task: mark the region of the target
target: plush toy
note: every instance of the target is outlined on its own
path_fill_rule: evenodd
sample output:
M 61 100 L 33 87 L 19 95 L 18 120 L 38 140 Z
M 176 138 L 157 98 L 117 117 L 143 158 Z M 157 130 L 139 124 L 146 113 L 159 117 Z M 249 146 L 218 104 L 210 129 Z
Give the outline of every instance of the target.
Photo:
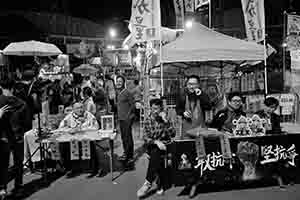
M 252 121 L 251 125 L 250 126 L 253 135 L 264 135 L 266 132 L 266 130 L 264 126 L 263 126 L 266 122 L 266 120 L 262 118 L 261 119 L 258 115 L 254 114 L 256 115 L 253 115 L 251 119 Z
M 250 128 L 251 123 L 252 123 L 251 119 L 248 118 L 244 116 L 242 116 L 237 120 L 233 120 L 233 124 L 235 127 L 233 130 L 233 134 L 236 136 L 248 136 L 252 135 L 252 130 Z

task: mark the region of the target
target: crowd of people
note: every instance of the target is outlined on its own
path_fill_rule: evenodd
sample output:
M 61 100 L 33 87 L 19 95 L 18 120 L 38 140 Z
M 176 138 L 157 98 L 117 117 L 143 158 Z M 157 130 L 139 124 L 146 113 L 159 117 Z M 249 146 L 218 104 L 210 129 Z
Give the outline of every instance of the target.
M 26 156 L 28 144 L 24 145 L 24 139 L 30 135 L 37 136 L 37 124 L 31 122 L 36 121 L 39 115 L 41 119 L 40 126 L 43 132 L 47 128 L 56 129 L 70 128 L 74 132 L 80 127 L 80 129 L 90 129 L 99 130 L 101 127 L 101 116 L 108 115 L 113 115 L 115 120 L 119 126 L 124 149 L 124 155 L 119 158 L 126 164 L 133 163 L 133 153 L 134 149 L 133 144 L 132 128 L 133 120 L 137 120 L 135 106 L 137 101 L 141 101 L 141 91 L 137 90 L 138 80 L 133 88 L 129 89 L 125 87 L 126 79 L 120 75 L 115 78 L 116 82 L 108 75 L 96 77 L 94 76 L 85 76 L 82 81 L 76 84 L 71 80 L 66 81 L 60 80 L 50 81 L 39 79 L 31 74 L 27 77 L 22 75 L 22 79 L 15 80 L 7 79 L 1 81 L 0 112 L 0 133 L 0 153 L 3 160 L 0 165 L 0 196 L 6 195 L 6 185 L 8 181 L 8 172 L 10 156 L 10 152 L 13 152 L 15 175 L 15 193 L 22 189 L 22 182 L 24 157 L 30 159 L 32 155 Z M 103 176 L 104 172 L 100 164 L 103 153 L 101 147 L 91 142 L 91 149 L 93 156 L 100 159 L 93 159 L 94 167 L 91 175 Z M 53 127 L 47 127 L 48 123 L 44 116 L 51 115 L 56 115 L 62 112 L 64 117 L 59 124 Z M 69 174 L 75 171 L 70 167 L 69 156 L 62 155 L 62 159 L 65 170 L 70 170 Z M 60 148 L 62 154 L 65 154 L 65 147 Z
M 24 151 L 24 135 L 28 134 L 34 130 L 32 123 L 38 112 L 42 113 L 55 114 L 62 112 L 66 114 L 62 120 L 56 128 L 68 128 L 75 132 L 78 127 L 97 130 L 101 127 L 101 116 L 109 114 L 114 115 L 120 131 L 124 154 L 118 159 L 126 164 L 134 164 L 134 144 L 132 132 L 132 124 L 139 114 L 138 109 L 142 100 L 142 91 L 138 80 L 134 81 L 134 87 L 129 89 L 126 85 L 126 79 L 120 75 L 116 76 L 115 81 L 107 75 L 98 77 L 92 76 L 86 76 L 78 85 L 71 81 L 45 81 L 38 79 L 33 76 L 26 79 L 15 82 L 8 80 L 2 80 L 1 85 L 0 108 L 0 152 L 2 160 L 0 165 L 0 195 L 5 195 L 8 178 L 9 155 L 12 150 L 16 172 L 15 189 L 19 190 L 22 186 L 22 182 Z M 238 93 L 232 93 L 228 95 L 226 107 L 218 112 L 209 124 L 205 118 L 205 111 L 212 109 L 212 104 L 208 96 L 200 86 L 200 78 L 193 75 L 187 78 L 186 86 L 177 100 L 176 110 L 177 114 L 182 117 L 182 127 L 183 138 L 194 138 L 198 135 L 191 135 L 188 130 L 198 127 L 202 128 L 211 127 L 228 134 L 232 133 L 233 120 L 246 115 L 243 109 L 243 96 Z M 138 198 L 148 194 L 157 176 L 159 181 L 159 194 L 164 193 L 164 175 L 162 157 L 166 151 L 166 146 L 176 134 L 175 128 L 171 124 L 163 106 L 163 102 L 161 98 L 150 99 L 151 112 L 145 123 L 144 133 L 143 133 L 149 157 L 149 161 L 145 183 L 137 192 Z M 256 114 L 270 120 L 272 133 L 280 131 L 280 117 L 274 112 L 279 105 L 278 100 L 269 96 L 265 101 L 265 109 Z M 97 148 L 97 145 L 91 143 L 92 154 L 96 157 L 93 173 L 103 177 L 103 170 L 99 164 L 102 158 L 101 148 Z M 66 165 L 67 170 L 72 169 Z

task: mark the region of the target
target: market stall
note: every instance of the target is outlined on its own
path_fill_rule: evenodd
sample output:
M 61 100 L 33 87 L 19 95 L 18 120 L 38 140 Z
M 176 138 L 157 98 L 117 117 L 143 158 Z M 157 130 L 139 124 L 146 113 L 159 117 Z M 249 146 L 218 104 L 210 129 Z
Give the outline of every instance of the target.
M 186 185 L 190 177 L 196 177 L 198 183 L 218 183 L 223 184 L 233 181 L 241 182 L 242 181 L 257 180 L 264 177 L 271 178 L 277 173 L 284 177 L 289 175 L 288 170 L 298 170 L 299 166 L 298 157 L 299 153 L 297 139 L 299 136 L 295 130 L 300 130 L 300 127 L 291 129 L 289 125 L 285 124 L 281 124 L 283 132 L 276 135 L 271 133 L 267 135 L 266 132 L 259 133 L 258 128 L 264 129 L 264 120 L 253 114 L 262 107 L 263 101 L 265 97 L 264 91 L 264 87 L 261 82 L 255 82 L 255 80 L 265 80 L 264 74 L 259 74 L 260 79 L 253 73 L 249 73 L 244 78 L 239 78 L 238 82 L 230 84 L 231 88 L 236 86 L 236 90 L 243 94 L 250 93 L 246 90 L 251 90 L 251 97 L 247 97 L 245 109 L 248 113 L 247 117 L 238 120 L 234 122 L 234 135 L 229 135 L 210 129 L 205 129 L 193 130 L 198 133 L 199 137 L 189 140 L 177 139 L 169 146 L 167 160 L 169 165 L 173 170 L 173 183 L 180 185 Z M 227 36 L 209 29 L 199 24 L 194 24 L 192 28 L 188 30 L 182 35 L 174 41 L 162 47 L 161 61 L 164 63 L 179 63 L 185 71 L 191 66 L 195 66 L 195 62 L 202 62 L 206 67 L 219 65 L 220 71 L 222 74 L 225 65 L 233 65 L 233 69 L 244 61 L 260 61 L 265 60 L 264 47 L 255 43 L 241 40 Z M 280 105 L 277 111 L 281 116 L 281 122 L 295 122 L 298 102 L 297 96 L 293 94 L 271 94 L 280 101 Z M 262 88 L 257 95 L 256 87 Z M 241 132 L 243 136 L 238 134 L 237 133 Z M 253 126 L 257 127 L 252 130 Z

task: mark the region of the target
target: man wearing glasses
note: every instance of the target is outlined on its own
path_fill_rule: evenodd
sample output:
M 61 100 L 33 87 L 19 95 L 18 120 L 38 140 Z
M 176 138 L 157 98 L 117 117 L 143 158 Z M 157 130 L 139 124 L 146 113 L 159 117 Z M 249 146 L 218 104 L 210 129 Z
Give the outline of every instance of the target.
M 177 115 L 183 116 L 182 117 L 183 121 L 182 126 L 182 130 L 184 137 L 187 136 L 188 138 L 193 136 L 187 134 L 189 130 L 200 127 L 200 128 L 204 128 L 206 127 L 205 120 L 205 111 L 210 110 L 211 108 L 211 103 L 209 98 L 207 94 L 203 93 L 205 92 L 200 89 L 200 81 L 199 77 L 195 75 L 191 75 L 187 80 L 185 89 L 184 94 L 180 94 L 176 104 L 176 109 Z
M 218 129 L 220 131 L 231 133 L 232 133 L 233 129 L 233 120 L 238 119 L 242 116 L 246 116 L 246 114 L 243 110 L 243 98 L 240 93 L 235 92 L 228 94 L 227 102 L 227 106 L 223 109 L 218 112 L 214 117 L 210 126 L 210 127 Z

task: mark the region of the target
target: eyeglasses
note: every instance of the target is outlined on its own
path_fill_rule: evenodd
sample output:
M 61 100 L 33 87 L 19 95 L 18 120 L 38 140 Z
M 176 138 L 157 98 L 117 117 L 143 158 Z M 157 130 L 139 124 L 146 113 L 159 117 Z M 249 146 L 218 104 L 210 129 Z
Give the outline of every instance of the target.
M 243 101 L 240 99 L 233 99 L 235 100 L 231 100 L 231 102 L 236 103 L 241 103 Z

